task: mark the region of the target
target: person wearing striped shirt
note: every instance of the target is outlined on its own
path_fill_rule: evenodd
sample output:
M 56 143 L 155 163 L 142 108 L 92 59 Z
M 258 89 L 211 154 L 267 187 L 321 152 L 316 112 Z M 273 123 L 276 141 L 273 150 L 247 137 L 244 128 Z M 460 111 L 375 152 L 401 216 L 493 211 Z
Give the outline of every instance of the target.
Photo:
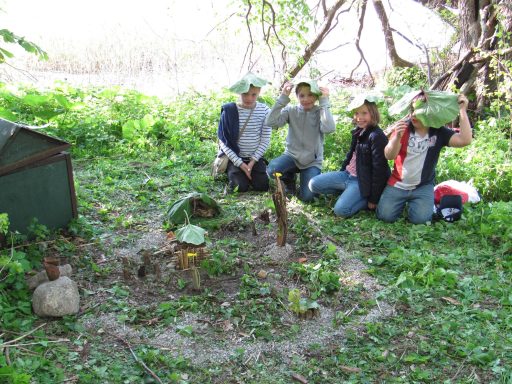
M 257 101 L 262 86 L 266 84 L 266 81 L 249 72 L 240 81 L 229 88 L 240 95 L 239 102 L 223 104 L 221 111 L 218 133 L 220 151 L 226 155 L 229 159 L 227 170 L 230 191 L 247 192 L 251 186 L 254 191 L 267 191 L 269 187 L 269 181 L 266 171 L 266 163 L 263 156 L 270 143 L 271 128 L 263 123 L 271 109 L 266 105 Z

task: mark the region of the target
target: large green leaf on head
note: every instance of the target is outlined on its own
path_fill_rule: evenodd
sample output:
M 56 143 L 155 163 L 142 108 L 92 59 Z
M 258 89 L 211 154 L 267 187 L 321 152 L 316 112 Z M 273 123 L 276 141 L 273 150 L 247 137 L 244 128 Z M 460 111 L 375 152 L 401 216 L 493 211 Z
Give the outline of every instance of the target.
M 351 113 L 356 109 L 362 106 L 365 102 L 366 101 L 374 103 L 379 103 L 383 101 L 383 97 L 380 95 L 376 93 L 364 94 L 364 93 L 354 97 L 354 98 L 349 104 L 346 111 Z
M 260 88 L 266 85 L 268 81 L 258 76 L 251 72 L 248 72 L 245 76 L 229 88 L 229 90 L 235 93 L 240 94 L 245 93 L 249 91 L 251 85 Z
M 297 85 L 301 83 L 305 83 L 309 85 L 312 93 L 320 97 L 322 93 L 318 85 L 317 81 L 309 78 L 297 78 L 292 81 L 292 84 Z
M 172 203 L 167 212 L 167 220 L 169 224 L 176 225 L 186 223 L 191 217 L 212 217 L 220 213 L 220 208 L 217 202 L 204 193 L 194 192 Z
M 191 224 L 189 224 L 179 229 L 175 232 L 176 238 L 179 242 L 191 244 L 196 245 L 202 245 L 205 241 L 205 236 L 206 230 L 198 226 Z
M 459 115 L 459 106 L 457 100 L 458 96 L 450 92 L 440 91 L 428 91 L 416 90 L 407 93 L 398 101 L 389 108 L 390 115 L 398 115 L 402 117 L 410 111 L 411 105 L 413 106 L 415 117 L 422 122 L 425 127 L 439 128 L 452 121 Z M 414 99 L 424 93 L 426 101 Z

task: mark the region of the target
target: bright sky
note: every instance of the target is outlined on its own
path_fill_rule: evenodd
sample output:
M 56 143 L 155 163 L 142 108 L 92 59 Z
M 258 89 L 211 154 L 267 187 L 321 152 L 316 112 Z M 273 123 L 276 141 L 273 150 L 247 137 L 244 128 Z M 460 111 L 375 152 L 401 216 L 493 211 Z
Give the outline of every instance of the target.
M 238 19 L 231 19 L 230 32 L 216 32 L 208 33 L 235 11 L 229 0 L 89 0 L 85 1 L 67 0 L 0 0 L 0 25 L 40 45 L 52 55 L 48 41 L 57 39 L 87 46 L 92 41 L 116 41 L 124 36 L 129 40 L 144 39 L 151 41 L 180 41 L 179 54 L 185 57 L 190 48 L 190 56 L 186 65 L 190 65 L 193 72 L 190 76 L 181 76 L 181 86 L 195 86 L 205 83 L 205 79 L 215 86 L 232 82 L 248 68 L 241 68 L 247 40 L 245 25 Z M 418 43 L 431 47 L 445 44 L 452 32 L 451 28 L 443 25 L 436 17 L 418 3 L 411 0 L 390 0 L 384 2 L 392 26 Z M 340 49 L 320 55 L 315 65 L 324 73 L 332 71 L 348 75 L 359 59 L 353 44 L 357 28 L 357 15 L 348 12 L 339 19 L 343 29 L 337 29 L 321 46 L 320 50 L 328 50 L 343 43 L 351 43 Z M 372 5 L 368 3 L 361 45 L 373 71 L 389 66 L 389 60 L 385 50 L 384 39 L 380 25 Z M 404 59 L 415 60 L 423 53 L 395 35 L 398 52 Z M 213 51 L 217 57 L 212 58 L 196 57 L 198 44 L 205 39 L 210 40 L 220 37 L 226 40 L 226 33 L 229 37 L 229 41 L 209 43 L 209 49 L 198 48 L 209 54 Z M 262 72 L 268 72 L 267 77 L 272 75 L 271 60 L 262 58 L 258 64 Z M 364 72 L 366 67 L 362 65 L 359 69 Z

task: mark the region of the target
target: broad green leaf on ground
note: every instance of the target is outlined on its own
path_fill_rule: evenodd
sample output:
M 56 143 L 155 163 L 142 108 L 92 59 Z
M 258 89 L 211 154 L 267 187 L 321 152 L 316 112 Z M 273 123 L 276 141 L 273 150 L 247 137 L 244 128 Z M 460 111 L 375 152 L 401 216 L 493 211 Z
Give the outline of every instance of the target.
M 198 245 L 202 244 L 206 241 L 204 236 L 206 232 L 203 228 L 192 224 L 189 224 L 177 230 L 175 234 L 178 241 L 191 244 Z
M 426 102 L 420 101 L 416 101 L 414 107 L 416 117 L 427 127 L 438 128 L 452 121 L 457 117 L 459 110 L 457 99 L 457 95 L 449 92 L 439 91 L 426 91 L 416 90 L 407 93 L 398 101 L 389 108 L 389 114 L 403 117 L 409 111 L 414 99 L 423 92 L 426 97 Z
M 167 219 L 170 225 L 176 225 L 186 223 L 187 218 L 196 217 L 213 217 L 220 213 L 220 208 L 217 202 L 204 193 L 194 192 L 172 203 L 167 213 Z

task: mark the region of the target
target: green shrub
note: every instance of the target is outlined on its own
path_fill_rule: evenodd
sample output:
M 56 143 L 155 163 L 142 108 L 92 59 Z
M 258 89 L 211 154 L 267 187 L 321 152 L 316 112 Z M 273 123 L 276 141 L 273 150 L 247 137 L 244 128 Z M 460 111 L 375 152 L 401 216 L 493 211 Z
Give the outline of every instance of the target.
M 512 152 L 510 140 L 504 132 L 503 123 L 493 117 L 483 121 L 479 121 L 475 126 L 475 137 L 472 143 L 464 148 L 448 148 L 441 152 L 438 168 L 437 182 L 452 179 L 460 181 L 467 181 L 472 180 L 474 185 L 484 199 L 488 201 L 494 201 L 498 200 L 507 201 L 511 200 L 510 192 L 512 188 Z
M 415 89 L 424 88 L 428 88 L 428 81 L 426 73 L 419 67 L 416 66 L 412 67 L 395 67 L 391 69 L 386 73 L 385 78 L 386 84 L 390 87 L 408 86 Z

